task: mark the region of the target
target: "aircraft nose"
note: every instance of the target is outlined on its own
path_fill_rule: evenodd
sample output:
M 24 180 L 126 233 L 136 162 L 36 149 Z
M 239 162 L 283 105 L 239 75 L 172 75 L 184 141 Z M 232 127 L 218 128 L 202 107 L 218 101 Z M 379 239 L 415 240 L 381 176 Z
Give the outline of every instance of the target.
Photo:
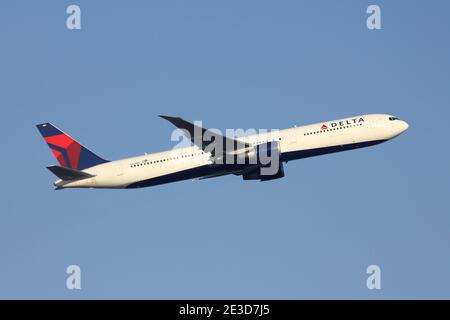
M 401 132 L 402 132 L 406 131 L 409 127 L 408 123 L 404 121 L 401 120 L 400 123 L 401 128 Z
M 408 123 L 402 120 L 396 120 L 391 123 L 392 133 L 393 137 L 395 137 L 401 134 L 406 131 L 409 127 Z

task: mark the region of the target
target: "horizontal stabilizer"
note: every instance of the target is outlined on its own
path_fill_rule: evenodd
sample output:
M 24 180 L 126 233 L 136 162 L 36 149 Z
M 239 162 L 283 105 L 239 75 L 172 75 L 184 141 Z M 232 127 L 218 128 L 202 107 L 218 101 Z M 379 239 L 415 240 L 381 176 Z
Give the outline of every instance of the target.
M 94 177 L 94 176 L 85 172 L 77 170 L 66 168 L 59 166 L 49 166 L 48 169 L 59 178 L 66 181 L 72 181 L 85 179 L 89 178 Z

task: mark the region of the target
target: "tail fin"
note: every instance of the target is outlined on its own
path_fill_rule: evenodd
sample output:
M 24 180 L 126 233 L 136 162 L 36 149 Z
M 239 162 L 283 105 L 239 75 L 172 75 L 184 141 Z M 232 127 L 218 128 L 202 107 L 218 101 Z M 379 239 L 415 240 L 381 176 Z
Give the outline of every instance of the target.
M 77 170 L 82 170 L 100 164 L 108 162 L 108 161 L 101 158 L 83 146 L 75 140 L 49 123 L 36 125 L 38 129 L 54 155 L 62 167 Z

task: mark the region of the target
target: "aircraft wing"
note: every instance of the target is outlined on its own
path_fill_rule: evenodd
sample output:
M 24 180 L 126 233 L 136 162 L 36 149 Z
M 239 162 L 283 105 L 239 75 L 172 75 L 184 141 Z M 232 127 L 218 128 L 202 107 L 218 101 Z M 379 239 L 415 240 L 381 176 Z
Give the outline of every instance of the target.
M 216 141 L 216 139 L 220 139 L 223 147 L 223 152 L 226 153 L 226 147 L 234 146 L 233 150 L 237 150 L 250 147 L 250 145 L 244 142 L 228 137 L 219 134 L 214 131 L 200 127 L 183 119 L 179 117 L 174 117 L 170 116 L 160 115 L 160 117 L 170 122 L 178 128 L 183 130 L 193 143 L 195 145 L 205 151 L 205 150 L 210 144 Z M 204 139 L 205 136 L 211 136 L 214 138 L 210 141 Z M 207 151 L 211 152 L 211 150 L 206 150 Z

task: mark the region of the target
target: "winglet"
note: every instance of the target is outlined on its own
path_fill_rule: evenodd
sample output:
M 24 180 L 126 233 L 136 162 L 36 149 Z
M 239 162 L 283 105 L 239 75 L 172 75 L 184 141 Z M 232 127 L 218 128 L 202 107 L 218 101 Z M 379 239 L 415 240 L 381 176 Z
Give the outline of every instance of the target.
M 191 127 L 195 126 L 194 125 L 190 123 L 179 117 L 170 116 L 164 115 L 160 115 L 158 116 L 170 122 L 177 127 L 181 129 L 185 129 L 190 131 Z
M 179 117 L 177 117 L 165 115 L 157 115 L 160 117 L 164 119 L 169 121 L 176 120 L 183 120 Z

